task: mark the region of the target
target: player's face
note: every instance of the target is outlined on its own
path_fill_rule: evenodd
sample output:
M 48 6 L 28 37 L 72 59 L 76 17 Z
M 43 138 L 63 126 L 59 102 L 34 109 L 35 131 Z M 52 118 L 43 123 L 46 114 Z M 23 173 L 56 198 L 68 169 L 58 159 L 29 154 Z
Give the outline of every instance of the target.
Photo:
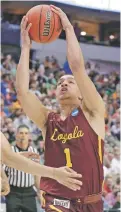
M 73 76 L 69 75 L 65 75 L 61 77 L 58 82 L 57 87 L 56 94 L 58 101 L 62 101 L 61 102 L 64 100 L 71 100 L 71 102 L 79 98 L 79 97 L 81 98 L 80 92 Z
M 28 144 L 29 143 L 30 133 L 29 135 L 29 130 L 26 128 L 20 128 L 17 133 L 16 136 L 16 138 L 17 142 L 21 142 L 25 144 Z

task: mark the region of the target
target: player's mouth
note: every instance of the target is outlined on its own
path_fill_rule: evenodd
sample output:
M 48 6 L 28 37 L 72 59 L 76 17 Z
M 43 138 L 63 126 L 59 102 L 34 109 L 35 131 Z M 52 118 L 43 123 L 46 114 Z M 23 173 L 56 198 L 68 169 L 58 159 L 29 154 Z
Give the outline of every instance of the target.
M 63 88 L 61 88 L 61 94 L 62 94 L 68 91 L 67 87 Z

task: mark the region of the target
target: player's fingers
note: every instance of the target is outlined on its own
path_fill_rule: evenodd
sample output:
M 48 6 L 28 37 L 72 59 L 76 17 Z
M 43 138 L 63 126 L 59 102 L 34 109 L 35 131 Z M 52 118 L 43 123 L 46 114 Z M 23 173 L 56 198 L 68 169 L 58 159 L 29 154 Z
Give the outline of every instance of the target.
M 57 11 L 61 12 L 62 10 L 58 7 L 57 7 L 54 5 L 50 5 L 50 7 L 55 9 Z
M 21 30 L 22 32 L 25 31 L 26 20 L 26 16 L 25 16 L 22 21 L 21 24 Z
M 67 167 L 65 167 L 65 169 L 68 173 L 68 176 L 72 178 L 81 178 L 82 176 L 83 175 L 79 174 L 72 169 Z
M 71 178 L 82 178 L 82 175 L 77 173 L 68 173 L 68 176 Z
M 79 186 L 79 187 L 82 186 L 83 182 L 82 184 L 82 181 L 76 179 L 70 178 L 69 177 L 68 182 Z
M 6 196 L 10 191 L 10 189 L 5 189 L 5 190 L 1 192 L 2 197 L 3 196 Z
M 74 184 L 67 182 L 63 184 L 65 185 L 65 186 L 74 191 L 76 191 L 80 189 L 80 187 Z
M 56 9 L 51 7 L 51 9 L 52 11 L 60 16 L 60 12 L 56 10 Z
M 23 16 L 21 23 L 21 29 L 25 20 L 26 16 Z
M 39 159 L 40 157 L 40 155 L 36 153 L 31 153 L 30 156 L 35 157 L 33 158 Z
M 28 33 L 32 25 L 32 23 L 31 23 L 27 26 L 26 30 Z
M 66 171 L 70 172 L 71 173 L 76 173 L 77 175 L 77 172 L 76 172 L 72 169 L 66 166 L 65 167 Z
M 24 30 L 25 31 L 27 27 L 28 18 L 25 16 L 24 20 L 21 26 L 22 26 L 22 30 Z

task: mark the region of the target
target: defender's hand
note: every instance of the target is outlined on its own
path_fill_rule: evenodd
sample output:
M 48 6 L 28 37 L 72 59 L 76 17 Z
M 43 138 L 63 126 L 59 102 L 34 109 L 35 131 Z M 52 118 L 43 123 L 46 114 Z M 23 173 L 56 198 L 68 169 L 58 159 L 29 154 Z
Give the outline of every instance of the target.
M 81 178 L 82 176 L 81 174 L 77 174 L 76 172 L 71 169 L 67 167 L 60 167 L 62 168 L 58 168 L 54 169 L 54 179 L 58 181 L 61 185 L 62 184 L 67 187 L 75 191 L 78 190 L 80 190 L 82 183 L 79 179 L 78 181 L 77 178 Z
M 5 196 L 8 195 L 10 191 L 10 187 L 8 181 L 4 179 L 1 179 L 1 196 Z
M 40 155 L 37 153 L 33 152 L 29 151 L 31 152 L 27 151 L 22 151 L 24 152 L 19 152 L 19 154 L 27 158 L 34 160 L 36 162 L 40 162 Z
M 32 25 L 31 23 L 27 26 L 28 19 L 25 15 L 22 19 L 21 24 L 21 35 L 22 47 L 29 47 L 30 49 L 31 45 L 31 41 L 29 35 L 29 31 Z
M 51 10 L 57 14 L 58 14 L 61 20 L 62 25 L 64 30 L 66 30 L 68 28 L 72 27 L 72 26 L 68 18 L 67 19 L 67 15 L 59 8 L 53 5 L 49 5 L 51 6 Z

